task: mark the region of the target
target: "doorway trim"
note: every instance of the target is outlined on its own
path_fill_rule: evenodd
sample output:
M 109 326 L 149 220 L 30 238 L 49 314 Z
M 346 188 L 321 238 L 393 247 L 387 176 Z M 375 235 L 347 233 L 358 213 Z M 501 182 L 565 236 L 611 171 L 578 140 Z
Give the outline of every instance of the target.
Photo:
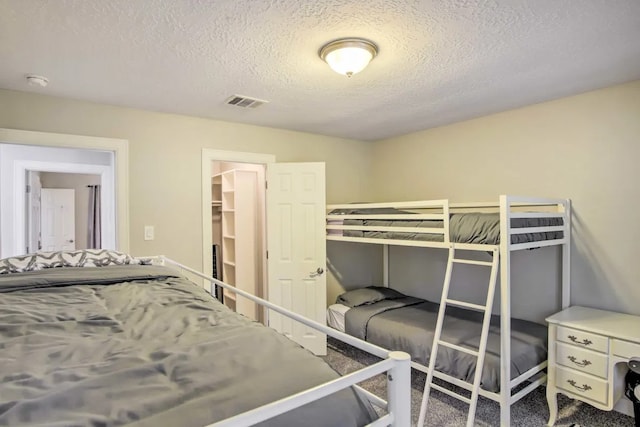
M 212 259 L 212 232 L 211 193 L 211 180 L 212 174 L 211 163 L 214 161 L 223 161 L 243 163 L 263 164 L 267 165 L 276 161 L 276 156 L 272 154 L 268 154 L 234 151 L 220 150 L 204 148 L 202 150 L 202 252 L 202 264 L 203 272 L 208 275 L 213 270 Z M 209 290 L 210 282 L 205 280 L 202 285 Z
M 109 151 L 114 154 L 115 207 L 116 249 L 128 253 L 130 244 L 129 231 L 129 178 L 128 174 L 129 160 L 128 140 L 122 139 L 108 138 L 65 134 L 0 128 L 0 143 L 37 146 Z

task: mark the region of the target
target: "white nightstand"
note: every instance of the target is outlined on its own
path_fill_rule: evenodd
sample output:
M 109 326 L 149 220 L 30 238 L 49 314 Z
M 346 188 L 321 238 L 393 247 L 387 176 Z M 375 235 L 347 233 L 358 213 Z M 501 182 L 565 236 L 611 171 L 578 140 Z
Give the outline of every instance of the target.
M 640 357 L 640 317 L 578 306 L 572 306 L 546 319 L 549 324 L 548 374 L 547 383 L 547 399 L 550 412 L 549 427 L 554 425 L 558 411 L 556 394 L 561 393 L 572 398 L 580 400 L 602 410 L 611 410 L 624 393 L 624 376 L 628 370 L 626 362 L 632 357 Z

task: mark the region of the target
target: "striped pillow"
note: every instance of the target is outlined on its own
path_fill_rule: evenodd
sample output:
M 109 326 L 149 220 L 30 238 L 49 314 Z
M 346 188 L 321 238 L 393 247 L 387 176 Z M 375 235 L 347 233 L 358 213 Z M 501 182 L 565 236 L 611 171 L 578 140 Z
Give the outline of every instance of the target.
M 139 264 L 142 262 L 127 254 L 113 250 L 103 249 L 82 249 L 84 250 L 48 252 L 41 252 L 2 259 L 0 261 L 0 274 L 18 273 L 32 271 L 36 271 L 48 268 L 65 267 L 99 267 L 113 265 Z

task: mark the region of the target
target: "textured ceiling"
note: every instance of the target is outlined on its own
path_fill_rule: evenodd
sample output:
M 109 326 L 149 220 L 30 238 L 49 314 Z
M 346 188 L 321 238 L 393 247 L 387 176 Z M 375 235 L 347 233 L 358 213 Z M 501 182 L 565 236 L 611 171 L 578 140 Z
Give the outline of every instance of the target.
M 0 0 L 0 88 L 34 92 L 103 103 L 366 140 L 386 138 L 640 78 L 640 1 L 636 0 L 316 0 Z M 318 49 L 329 40 L 354 36 L 364 37 L 378 44 L 380 52 L 367 69 L 350 79 L 332 72 L 318 57 Z M 223 104 L 234 93 L 271 101 L 258 109 L 242 109 Z M 45 89 L 28 86 L 23 76 L 28 72 L 47 76 L 51 82 Z

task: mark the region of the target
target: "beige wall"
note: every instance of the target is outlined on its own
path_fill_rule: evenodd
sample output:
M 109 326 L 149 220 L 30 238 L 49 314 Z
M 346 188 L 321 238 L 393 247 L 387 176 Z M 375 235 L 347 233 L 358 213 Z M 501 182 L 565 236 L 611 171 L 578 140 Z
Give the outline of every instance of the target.
M 0 90 L 0 127 L 39 131 L 129 139 L 130 159 L 130 202 L 131 252 L 136 255 L 164 254 L 198 269 L 202 266 L 201 174 L 201 149 L 206 148 L 274 154 L 279 162 L 304 161 L 326 161 L 327 191 L 327 202 L 340 202 L 368 197 L 370 169 L 370 144 L 363 142 L 240 124 L 103 105 L 12 91 Z M 143 225 L 155 225 L 155 241 L 143 241 Z M 330 294 L 335 294 L 335 280 L 329 279 Z M 258 110 L 249 113 L 259 114 Z
M 373 154 L 375 198 L 379 200 L 414 200 L 448 198 L 454 201 L 472 201 L 495 200 L 500 193 L 571 198 L 573 203 L 572 303 L 640 314 L 640 265 L 637 261 L 640 233 L 638 214 L 640 205 L 640 80 L 632 83 L 604 89 L 374 143 Z M 515 261 L 524 273 L 519 276 L 520 287 L 513 299 L 517 313 L 534 305 L 543 307 L 548 301 L 536 302 L 528 297 L 550 299 L 554 290 L 544 289 L 544 283 L 555 278 L 543 267 L 543 280 L 538 280 L 538 267 L 526 257 L 554 258 L 556 254 L 548 253 L 519 254 Z M 396 266 L 397 280 L 414 290 L 434 278 L 439 279 L 439 274 L 420 267 L 424 251 L 415 250 L 410 254 L 402 254 L 402 264 Z
M 88 230 L 89 208 L 89 190 L 88 185 L 99 185 L 101 182 L 101 177 L 97 175 L 69 173 L 60 173 L 42 172 L 40 176 L 42 188 L 75 189 L 75 244 L 76 249 L 83 249 L 88 247 Z
M 278 161 L 326 161 L 328 203 L 358 200 L 400 200 L 449 198 L 455 201 L 490 200 L 503 193 L 566 197 L 573 199 L 574 225 L 572 303 L 640 314 L 640 271 L 634 252 L 640 237 L 637 216 L 640 174 L 635 164 L 640 157 L 640 81 L 374 143 L 368 143 L 281 130 L 116 107 L 9 91 L 0 90 L 0 127 L 129 139 L 130 145 L 130 178 L 131 252 L 138 255 L 162 253 L 200 269 L 201 261 L 200 151 L 202 147 L 275 154 Z M 342 288 L 373 282 L 380 277 L 380 248 L 329 242 L 329 303 Z M 540 291 L 541 283 L 558 281 L 554 271 L 543 267 L 544 277 L 530 259 L 555 260 L 554 250 L 542 250 L 516 256 L 513 263 L 519 270 L 514 299 L 515 314 L 538 306 L 549 312 L 555 309 L 546 301 L 532 303 L 532 298 L 557 299 L 555 282 Z M 443 254 L 425 254 L 428 250 L 396 250 L 392 276 L 410 289 L 425 289 L 424 283 L 440 285 Z M 143 225 L 156 225 L 156 240 L 143 241 Z M 425 255 L 433 255 L 437 269 L 425 269 Z

